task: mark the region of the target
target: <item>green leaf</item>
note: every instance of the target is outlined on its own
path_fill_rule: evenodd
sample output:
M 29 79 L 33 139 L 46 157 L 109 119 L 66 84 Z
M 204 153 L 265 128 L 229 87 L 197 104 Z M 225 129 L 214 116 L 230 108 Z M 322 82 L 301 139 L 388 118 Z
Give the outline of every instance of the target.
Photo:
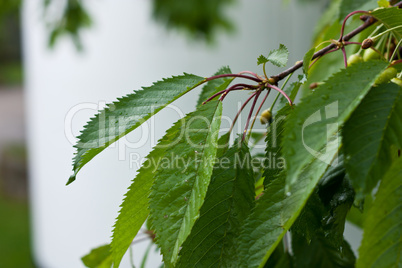
M 304 238 L 294 234 L 292 234 L 292 247 L 294 254 L 295 262 L 295 268 L 315 267 L 330 268 L 354 268 L 355 262 L 355 257 L 351 248 L 349 244 L 344 240 L 342 242 L 342 250 L 341 252 L 336 248 L 331 245 L 329 239 L 321 238 L 313 239 L 309 245 Z
M 113 230 L 113 238 L 111 243 L 111 247 L 113 255 L 114 267 L 119 267 L 121 260 L 124 255 L 143 224 L 149 215 L 148 204 L 149 202 L 148 197 L 151 192 L 151 188 L 154 181 L 154 173 L 170 145 L 174 142 L 176 137 L 181 134 L 182 124 L 182 120 L 180 119 L 168 130 L 162 139 L 160 139 L 155 147 L 146 158 L 146 160 L 143 165 L 138 171 L 138 173 L 125 196 L 125 198 L 123 202 Z
M 390 4 L 388 0 L 378 0 L 377 3 L 379 7 L 383 7 L 385 8 L 390 6 Z
M 203 87 L 198 100 L 197 103 L 197 107 L 201 105 L 206 100 L 214 94 L 228 87 L 231 82 L 232 82 L 234 78 L 221 78 L 219 79 L 215 79 L 210 81 Z M 231 72 L 230 68 L 226 66 L 224 67 L 223 67 L 219 70 L 214 75 L 226 74 L 230 74 Z
M 195 224 L 190 235 L 184 244 L 177 267 L 233 267 L 237 265 L 236 252 L 236 241 L 242 222 L 250 212 L 254 202 L 254 181 L 250 155 L 247 147 L 243 141 L 240 145 L 236 140 L 235 145 L 228 150 L 217 162 L 214 170 L 205 200 L 200 212 L 200 217 Z
M 266 187 L 262 196 L 258 199 L 254 208 L 249 216 L 245 221 L 239 237 L 238 247 L 239 267 L 263 267 L 268 258 L 280 242 L 280 240 L 286 232 L 286 231 L 282 224 L 281 214 L 285 203 L 286 196 L 284 192 L 286 174 L 282 172 L 277 177 L 269 179 L 269 183 Z
M 110 246 L 108 245 L 104 245 L 92 250 L 91 251 L 91 252 L 85 256 L 81 258 L 85 266 L 91 268 L 108 268 L 112 267 L 113 262 L 110 250 Z
M 315 47 L 313 47 L 304 55 L 303 60 L 303 72 L 306 78 L 308 77 L 308 73 L 310 64 L 313 56 L 315 52 Z
M 384 177 L 380 185 L 374 201 L 368 212 L 364 225 L 363 239 L 359 251 L 359 257 L 356 267 L 360 268 L 379 267 L 400 267 L 402 264 L 401 252 L 402 254 L 402 167 L 402 158 L 399 158 L 390 168 Z
M 359 201 L 374 188 L 390 166 L 397 153 L 398 148 L 402 148 L 402 108 L 400 104 L 402 103 L 402 88 L 393 83 L 389 83 L 373 87 L 346 123 L 342 133 L 343 134 L 344 152 L 346 156 L 346 169 L 351 179 L 352 184 L 356 192 Z
M 274 65 L 280 67 L 285 67 L 287 63 L 289 53 L 287 47 L 282 44 L 280 44 L 279 49 L 276 49 L 269 52 L 268 57 L 261 55 L 258 57 L 257 62 L 258 65 L 268 62 L 270 62 Z
M 279 49 L 273 50 L 269 52 L 267 59 L 274 65 L 280 67 L 285 67 L 287 63 L 289 53 L 287 47 L 282 44 L 280 44 Z
M 284 125 L 287 117 L 291 109 L 289 105 L 285 105 L 282 109 L 278 111 L 268 129 L 267 135 L 265 140 L 266 144 L 266 150 L 264 166 L 264 171 L 263 176 L 265 177 L 264 182 L 264 189 L 269 184 L 270 180 L 276 177 L 285 167 L 285 162 L 281 152 L 282 146 L 282 136 L 284 129 Z
M 377 19 L 382 23 L 383 23 L 386 28 L 390 29 L 398 26 L 400 27 L 398 28 L 394 29 L 393 31 L 400 39 L 402 36 L 402 26 L 401 28 L 402 22 L 402 9 L 400 9 L 396 7 L 392 7 L 390 8 L 379 8 L 370 13 L 372 14 L 371 15 Z
M 352 0 L 354 1 L 348 0 L 342 0 L 340 6 L 339 19 L 343 20 L 348 14 L 354 11 L 359 10 L 369 10 L 373 9 L 377 7 L 377 0 Z
M 198 85 L 205 79 L 188 73 L 183 75 L 170 78 L 154 83 L 151 87 L 147 87 L 128 95 L 109 105 L 103 110 L 88 122 L 78 139 L 78 143 L 74 147 L 78 149 L 73 161 L 73 169 L 74 173 L 69 179 L 68 184 L 74 181 L 79 170 L 94 157 L 111 144 L 135 129 L 160 110 Z
M 372 61 L 356 64 L 348 67 L 335 74 L 331 77 L 316 91 L 302 99 L 301 103 L 295 107 L 285 124 L 285 129 L 283 143 L 284 150 L 283 154 L 286 160 L 288 176 L 287 180 L 287 184 L 290 190 L 291 186 L 298 180 L 300 180 L 299 175 L 314 159 L 318 159 L 324 163 L 329 164 L 332 160 L 337 152 L 340 144 L 337 134 L 340 128 L 344 123 L 370 89 L 375 79 L 386 67 L 387 63 L 379 61 Z M 312 190 L 325 170 L 324 169 L 306 181 L 306 189 Z M 322 119 L 320 109 L 323 108 L 325 117 Z
M 180 248 L 190 233 L 193 226 L 199 215 L 199 211 L 203 203 L 210 179 L 217 150 L 218 133 L 220 125 L 220 118 L 222 110 L 222 104 L 218 101 L 212 101 L 200 107 L 194 112 L 188 115 L 184 120 L 181 133 L 174 137 L 175 143 L 173 147 L 168 148 L 159 164 L 154 177 L 154 182 L 151 192 L 149 205 L 151 222 L 156 234 L 156 241 L 160 245 L 161 251 L 164 257 L 165 265 L 175 264 Z
M 138 170 L 138 174 L 129 188 L 122 205 L 114 227 L 111 245 L 113 255 L 114 267 L 119 267 L 122 258 L 148 216 L 149 212 L 148 207 L 149 202 L 148 197 L 151 191 L 151 187 L 154 181 L 154 173 L 158 167 L 158 165 L 169 147 L 181 133 L 183 125 L 182 126 L 183 121 L 181 119 L 175 123 L 158 142 L 154 149 L 148 155 L 142 167 Z M 227 133 L 220 138 L 219 143 L 222 148 L 227 144 L 229 137 Z M 223 81 L 219 87 L 226 85 L 227 81 Z

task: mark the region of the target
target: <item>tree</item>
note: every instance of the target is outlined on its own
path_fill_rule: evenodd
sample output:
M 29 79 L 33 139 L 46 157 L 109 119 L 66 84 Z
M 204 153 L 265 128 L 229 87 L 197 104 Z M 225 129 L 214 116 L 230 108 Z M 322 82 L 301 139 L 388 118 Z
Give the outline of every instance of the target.
M 402 88 L 401 71 L 402 1 L 391 6 L 388 1 L 378 1 L 379 7 L 369 11 L 357 10 L 368 5 L 365 1 L 335 1 L 330 6 L 316 36 L 316 45 L 295 65 L 274 75 L 266 74 L 266 64 L 285 67 L 289 52 L 284 44 L 257 59 L 257 64 L 262 65 L 262 75 L 247 71 L 235 74 L 226 66 L 210 77 L 206 78 L 186 73 L 159 81 L 111 104 L 90 120 L 78 138 L 77 151 L 73 161 L 73 173 L 67 184 L 72 183 L 83 166 L 108 146 L 136 128 L 169 104 L 196 87 L 203 85 L 197 109 L 175 123 L 148 156 L 129 189 L 122 204 L 114 229 L 112 242 L 94 250 L 82 259 L 88 267 L 118 267 L 122 258 L 145 221 L 149 228 L 147 232 L 160 249 L 166 267 L 398 267 L 402 264 L 400 254 L 402 250 L 401 229 L 402 177 Z M 226 96 L 239 90 L 249 90 L 251 95 L 244 102 L 233 122 L 249 104 L 250 108 L 243 132 L 238 135 L 233 143 L 229 142 L 232 129 L 227 133 L 219 136 L 222 106 Z M 364 236 L 357 260 L 343 235 L 346 218 L 362 222 Z M 261 123 L 269 123 L 265 135 L 253 133 L 252 129 L 264 102 L 274 92 L 278 92 L 271 108 L 261 113 Z M 252 145 L 265 137 L 266 151 L 263 157 L 251 150 Z M 302 72 L 295 83 L 288 85 L 289 79 L 299 68 Z M 299 101 L 295 101 L 302 88 L 311 88 Z M 339 24 L 338 11 L 342 19 Z

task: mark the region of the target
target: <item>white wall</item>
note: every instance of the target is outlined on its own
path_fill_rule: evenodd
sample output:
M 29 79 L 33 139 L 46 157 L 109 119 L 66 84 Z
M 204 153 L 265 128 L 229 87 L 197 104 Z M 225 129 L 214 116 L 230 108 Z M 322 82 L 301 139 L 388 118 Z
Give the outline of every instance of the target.
M 153 144 L 178 117 L 177 113 L 171 108 L 156 116 L 157 126 L 153 125 L 148 131 L 155 134 L 152 141 L 148 139 L 144 145 L 137 149 L 126 148 L 126 144 L 122 143 L 106 150 L 84 167 L 73 184 L 66 188 L 65 184 L 71 173 L 71 159 L 74 152 L 71 135 L 75 136 L 99 105 L 103 105 L 163 77 L 180 74 L 184 71 L 204 76 L 208 76 L 223 65 L 229 65 L 235 73 L 243 70 L 262 71 L 256 64 L 256 58 L 283 43 L 288 46 L 290 53 L 290 64 L 301 58 L 307 50 L 315 19 L 320 15 L 320 7 L 296 7 L 292 5 L 286 8 L 280 0 L 241 0 L 228 11 L 233 17 L 237 31 L 233 35 L 221 34 L 215 45 L 211 47 L 199 42 L 191 41 L 174 32 L 166 32 L 165 28 L 151 20 L 150 0 L 89 0 L 85 1 L 94 22 L 94 27 L 85 33 L 83 40 L 85 51 L 77 54 L 69 39 L 64 39 L 52 50 L 47 49 L 47 32 L 42 19 L 42 0 L 26 0 L 23 11 L 23 30 L 26 79 L 25 83 L 30 161 L 30 185 L 34 256 L 39 267 L 60 268 L 83 267 L 80 258 L 92 248 L 109 242 L 113 223 L 123 196 L 136 172 L 127 159 L 133 151 L 145 157 Z M 185 113 L 193 110 L 198 91 L 175 103 Z M 241 94 L 227 98 L 223 113 L 233 115 L 237 108 L 236 101 L 246 96 Z M 140 243 L 133 256 L 137 264 L 147 243 Z M 132 146 L 145 128 L 129 134 L 128 139 Z M 153 253 L 149 267 L 156 267 L 160 257 Z M 269 68 L 274 74 L 278 72 L 278 68 Z M 129 267 L 127 257 L 122 267 Z

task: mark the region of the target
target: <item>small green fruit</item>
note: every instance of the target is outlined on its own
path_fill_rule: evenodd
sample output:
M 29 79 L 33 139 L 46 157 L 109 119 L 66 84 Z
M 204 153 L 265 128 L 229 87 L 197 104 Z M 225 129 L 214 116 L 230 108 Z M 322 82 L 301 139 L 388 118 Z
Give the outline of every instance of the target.
M 363 59 L 365 62 L 370 60 L 379 59 L 381 58 L 381 55 L 379 53 L 372 49 L 368 49 L 366 50 L 365 50 L 363 55 Z
M 363 58 L 358 54 L 352 54 L 354 55 L 350 55 L 347 61 L 348 65 L 351 65 L 356 63 L 363 62 Z
M 396 84 L 401 87 L 402 87 L 402 79 L 398 78 L 393 78 L 392 77 L 391 82 Z
M 272 118 L 272 114 L 270 110 L 271 109 L 266 109 L 268 110 L 264 110 L 261 114 L 260 119 L 261 124 L 265 124 L 269 122 L 271 122 Z
M 375 80 L 374 84 L 378 85 L 383 84 L 388 82 L 393 78 L 396 76 L 398 71 L 393 67 L 389 67 L 381 73 L 377 79 Z

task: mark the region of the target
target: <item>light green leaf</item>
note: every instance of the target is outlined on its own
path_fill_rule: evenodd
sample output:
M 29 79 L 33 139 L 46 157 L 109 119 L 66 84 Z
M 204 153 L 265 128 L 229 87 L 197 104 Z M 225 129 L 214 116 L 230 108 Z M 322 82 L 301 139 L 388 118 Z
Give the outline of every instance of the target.
M 74 174 L 68 179 L 67 185 L 74 181 L 79 170 L 94 157 L 111 144 L 135 129 L 155 114 L 172 102 L 203 82 L 204 78 L 190 74 L 182 75 L 162 80 L 155 83 L 151 86 L 147 87 L 128 95 L 109 105 L 103 110 L 89 121 L 79 137 L 77 143 L 74 147 L 78 149 L 73 161 L 73 168 Z
M 374 201 L 363 224 L 364 230 L 362 243 L 359 249 L 359 257 L 356 268 L 392 267 L 401 267 L 402 263 L 402 183 L 402 158 L 399 158 L 390 168 L 384 177 L 380 185 Z
M 378 0 L 377 3 L 379 7 L 383 7 L 385 8 L 390 6 L 390 4 L 388 0 Z
M 81 258 L 85 266 L 91 268 L 111 268 L 113 262 L 110 250 L 110 246 L 108 245 L 104 245 L 97 248 L 93 249 L 90 253 L 85 256 Z
M 190 235 L 184 244 L 177 267 L 181 267 L 185 268 L 190 267 L 234 267 L 237 265 L 236 242 L 242 221 L 247 217 L 254 203 L 254 185 L 253 170 L 250 162 L 251 158 L 247 147 L 242 141 L 241 146 L 236 140 L 234 146 L 229 149 L 223 156 L 219 158 L 215 166 L 214 170 L 205 200 L 200 212 L 200 217 L 195 224 Z
M 257 62 L 258 65 L 268 62 L 270 62 L 274 65 L 280 67 L 285 67 L 287 63 L 289 53 L 287 47 L 282 44 L 280 44 L 279 49 L 276 49 L 269 52 L 268 57 L 261 55 L 258 57 Z
M 342 70 L 331 77 L 316 91 L 302 99 L 301 103 L 297 105 L 286 122 L 283 143 L 284 150 L 283 154 L 285 158 L 288 172 L 287 185 L 292 192 L 291 187 L 299 179 L 299 174 L 315 159 L 327 164 L 331 162 L 340 145 L 340 142 L 337 134 L 340 128 L 358 105 L 362 99 L 367 93 L 371 87 L 375 79 L 386 67 L 387 63 L 379 61 L 370 61 L 356 64 Z M 322 174 L 317 173 L 317 175 L 310 178 L 306 181 L 306 185 L 312 184 L 311 191 Z M 321 108 L 325 111 L 323 119 L 321 115 Z
M 330 239 L 320 238 L 315 238 L 308 244 L 303 237 L 297 236 L 299 235 L 292 234 L 292 248 L 294 253 L 295 263 L 295 268 L 317 267 L 318 268 L 354 268 L 355 262 L 355 257 L 351 248 L 349 244 L 344 240 L 342 242 L 342 251 L 340 251 L 330 243 Z
M 303 72 L 306 78 L 308 77 L 308 74 L 309 66 L 311 62 L 313 56 L 315 52 L 315 47 L 313 47 L 304 55 L 303 60 Z
M 402 148 L 402 108 L 400 104 L 402 103 L 402 88 L 393 83 L 389 83 L 373 87 L 354 112 L 343 128 L 343 133 L 344 152 L 346 156 L 345 166 L 357 195 L 357 199 L 360 200 L 373 189 L 392 163 L 393 157 L 397 156 L 397 152 L 398 148 Z
M 231 82 L 232 82 L 234 78 L 222 78 L 218 79 L 215 79 L 210 81 L 203 87 L 201 92 L 197 103 L 197 107 L 201 105 L 206 100 L 214 94 L 228 87 Z M 223 67 L 219 70 L 214 75 L 226 74 L 230 74 L 231 72 L 230 68 L 226 66 L 227 67 Z
M 287 63 L 289 53 L 287 47 L 282 44 L 280 44 L 279 49 L 274 50 L 270 51 L 267 58 L 268 60 L 269 61 L 276 66 L 281 67 L 285 67 Z
M 354 11 L 359 10 L 369 10 L 373 9 L 377 7 L 377 0 L 352 0 L 354 1 L 348 0 L 342 0 L 340 6 L 339 19 L 343 20 L 348 14 Z
M 399 26 L 400 27 L 398 28 L 394 29 L 393 31 L 400 39 L 402 36 L 402 26 L 401 28 L 402 22 L 402 9 L 396 7 L 392 7 L 390 8 L 379 8 L 370 13 L 372 14 L 371 15 L 377 19 L 382 23 L 389 29 Z
M 199 211 L 204 201 L 205 195 L 210 181 L 217 149 L 218 133 L 220 125 L 220 118 L 222 110 L 222 104 L 218 101 L 211 101 L 187 116 L 183 123 L 182 130 L 179 136 L 175 137 L 175 144 L 166 151 L 161 162 L 154 176 L 154 183 L 152 187 L 149 204 L 151 224 L 156 233 L 156 240 L 160 247 L 165 261 L 165 266 L 176 263 L 179 250 L 190 233 L 193 226 L 199 215 Z

